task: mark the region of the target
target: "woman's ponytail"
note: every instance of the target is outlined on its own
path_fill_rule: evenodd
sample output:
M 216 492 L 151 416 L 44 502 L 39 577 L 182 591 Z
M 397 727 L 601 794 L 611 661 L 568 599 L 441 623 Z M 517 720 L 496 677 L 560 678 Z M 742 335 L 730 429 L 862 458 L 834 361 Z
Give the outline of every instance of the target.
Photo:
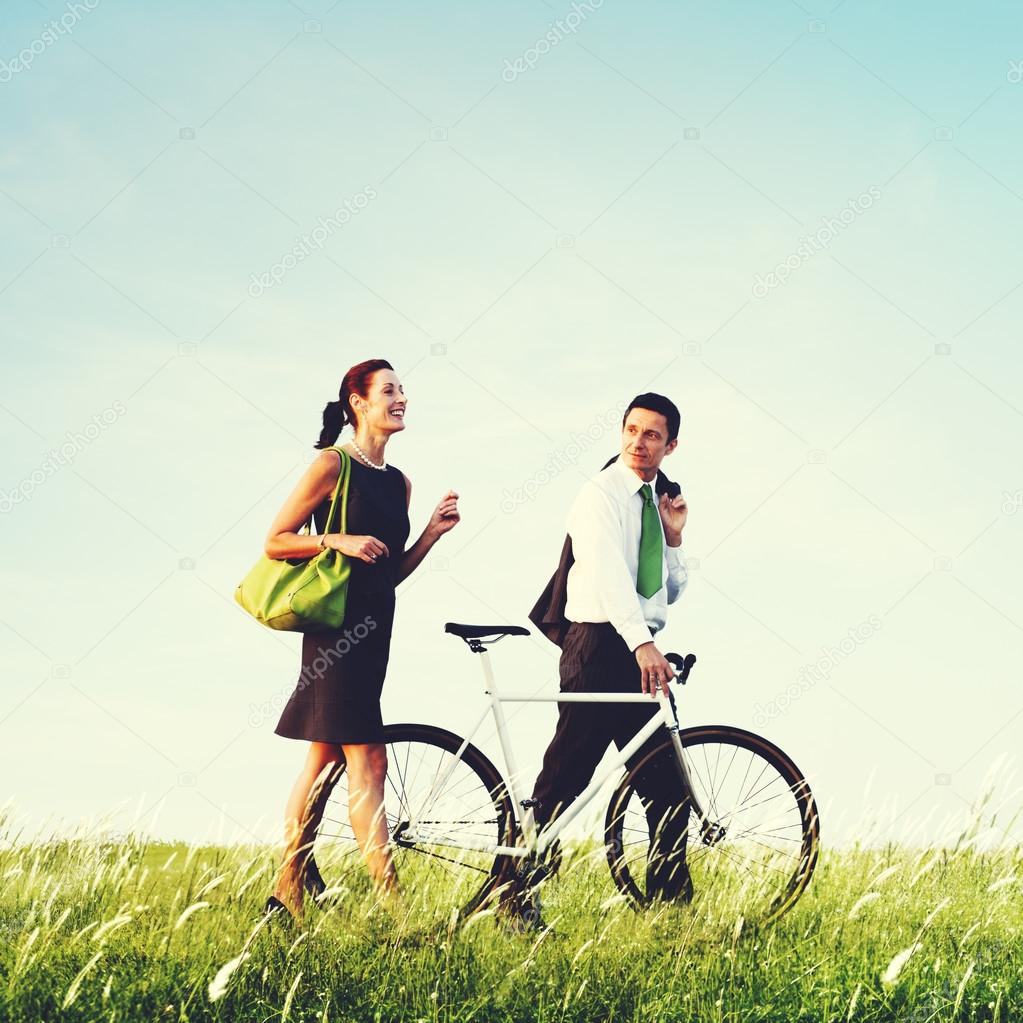
M 321 449 L 332 446 L 337 440 L 346 422 L 345 410 L 342 402 L 339 400 L 330 402 L 326 405 L 323 411 L 323 424 L 318 442 L 314 445 L 317 449 Z

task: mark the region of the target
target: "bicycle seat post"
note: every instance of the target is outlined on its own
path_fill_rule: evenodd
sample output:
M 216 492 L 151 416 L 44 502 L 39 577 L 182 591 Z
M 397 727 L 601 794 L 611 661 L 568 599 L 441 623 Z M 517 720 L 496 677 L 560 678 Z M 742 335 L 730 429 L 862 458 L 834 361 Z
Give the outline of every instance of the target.
M 522 798 L 519 789 L 518 767 L 504 711 L 486 644 L 477 639 L 469 639 L 468 644 L 473 652 L 480 654 L 484 678 L 484 691 L 489 700 L 500 744 L 507 769 L 507 784 L 527 848 L 533 850 L 536 844 L 537 834 L 531 800 Z
M 483 670 L 484 680 L 484 693 L 492 698 L 496 695 L 495 690 L 495 680 L 490 660 L 489 653 L 484 644 L 475 638 L 469 642 L 470 649 L 481 655 L 481 662 Z
M 474 625 L 450 622 L 445 624 L 445 632 L 460 637 L 473 653 L 480 654 L 484 677 L 484 691 L 489 701 L 507 770 L 507 788 L 529 849 L 535 848 L 537 834 L 534 822 L 531 801 L 522 799 L 519 790 L 519 780 L 518 769 L 500 696 L 489 657 L 488 646 L 508 636 L 529 635 L 529 631 L 523 627 L 511 625 Z

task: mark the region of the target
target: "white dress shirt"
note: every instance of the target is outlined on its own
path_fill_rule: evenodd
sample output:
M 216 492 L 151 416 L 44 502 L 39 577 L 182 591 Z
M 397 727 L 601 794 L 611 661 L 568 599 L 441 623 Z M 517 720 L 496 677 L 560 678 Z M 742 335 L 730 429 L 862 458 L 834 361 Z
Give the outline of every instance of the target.
M 611 622 L 631 650 L 650 640 L 666 623 L 667 605 L 677 599 L 688 582 L 681 547 L 668 547 L 659 514 L 663 550 L 661 586 L 650 598 L 643 597 L 636 590 L 642 517 L 643 499 L 639 492 L 644 481 L 619 458 L 585 484 L 569 512 L 567 523 L 575 560 L 568 573 L 565 618 L 575 622 Z M 652 480 L 650 485 L 655 507 L 658 499 Z

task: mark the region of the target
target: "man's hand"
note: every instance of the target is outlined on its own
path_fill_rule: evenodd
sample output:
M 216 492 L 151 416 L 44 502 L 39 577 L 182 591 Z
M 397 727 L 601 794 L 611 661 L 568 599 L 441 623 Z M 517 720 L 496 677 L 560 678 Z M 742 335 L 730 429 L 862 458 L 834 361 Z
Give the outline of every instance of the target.
M 661 495 L 658 504 L 658 508 L 664 528 L 665 536 L 669 546 L 679 546 L 681 541 L 681 532 L 686 523 L 688 510 L 684 497 L 680 494 L 672 500 L 666 493 Z
M 673 667 L 663 656 L 654 643 L 650 641 L 637 647 L 634 652 L 641 671 L 641 684 L 642 692 L 654 697 L 659 685 L 665 696 L 669 696 L 668 682 L 675 674 Z

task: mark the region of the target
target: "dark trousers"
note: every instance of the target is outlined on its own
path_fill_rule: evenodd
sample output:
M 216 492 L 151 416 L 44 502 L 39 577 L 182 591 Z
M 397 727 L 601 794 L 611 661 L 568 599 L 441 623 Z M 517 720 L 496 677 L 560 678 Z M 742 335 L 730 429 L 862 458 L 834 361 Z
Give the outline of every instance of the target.
M 620 751 L 659 710 L 652 698 L 649 703 L 559 704 L 558 723 L 533 789 L 533 798 L 540 801 L 533 814 L 538 826 L 544 826 L 564 811 L 587 786 L 612 740 Z M 636 789 L 644 806 L 651 842 L 648 856 L 647 895 L 671 899 L 691 888 L 685 858 L 690 803 L 683 799 L 682 784 L 674 754 L 670 745 L 664 753 L 650 759 L 636 779 Z M 611 623 L 572 623 L 567 630 L 559 666 L 561 692 L 641 692 L 641 673 L 635 657 Z M 662 726 L 627 763 L 631 769 L 671 737 Z

